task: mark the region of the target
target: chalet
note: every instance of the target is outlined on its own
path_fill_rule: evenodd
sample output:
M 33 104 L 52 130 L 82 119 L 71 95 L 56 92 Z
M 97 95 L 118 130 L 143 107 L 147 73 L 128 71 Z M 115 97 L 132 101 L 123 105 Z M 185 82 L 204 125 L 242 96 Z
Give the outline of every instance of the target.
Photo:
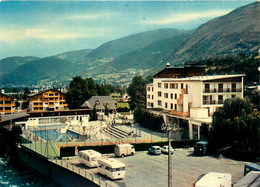
M 65 110 L 68 108 L 68 104 L 66 102 L 65 97 L 65 93 L 62 92 L 55 89 L 48 89 L 46 90 L 40 91 L 37 93 L 29 94 L 28 96 L 30 100 L 29 104 L 29 108 L 31 112 L 54 111 L 61 110 Z

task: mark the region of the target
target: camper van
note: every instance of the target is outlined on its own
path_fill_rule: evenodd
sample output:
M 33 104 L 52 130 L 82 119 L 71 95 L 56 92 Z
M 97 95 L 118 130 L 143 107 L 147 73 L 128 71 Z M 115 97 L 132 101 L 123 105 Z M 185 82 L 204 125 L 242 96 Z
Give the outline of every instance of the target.
M 125 164 L 117 160 L 109 158 L 105 158 L 107 159 L 102 159 L 98 160 L 98 165 L 99 163 L 98 169 L 98 173 L 99 173 L 108 177 L 112 179 L 120 179 L 124 178 L 125 174 Z
M 78 158 L 79 156 L 79 162 L 86 165 L 86 166 L 91 167 L 97 167 L 98 165 L 98 160 L 101 159 L 102 155 L 102 154 L 96 151 L 92 150 L 81 150 L 83 151 L 79 151 Z
M 116 145 L 114 150 L 115 156 L 122 157 L 129 155 L 132 155 L 132 157 L 135 153 L 135 149 L 133 145 L 129 144 L 120 144 Z
M 205 175 L 196 182 L 195 187 L 227 187 L 231 187 L 232 185 L 232 179 L 231 174 L 225 173 L 224 173 L 211 172 Z

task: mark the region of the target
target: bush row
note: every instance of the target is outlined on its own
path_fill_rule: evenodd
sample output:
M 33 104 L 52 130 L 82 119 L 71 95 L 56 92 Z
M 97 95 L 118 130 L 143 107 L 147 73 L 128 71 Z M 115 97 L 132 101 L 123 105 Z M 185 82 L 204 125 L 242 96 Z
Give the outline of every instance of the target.
M 78 151 L 91 149 L 99 152 L 102 154 L 114 153 L 114 149 L 115 145 L 106 145 L 102 146 L 80 146 L 78 147 Z M 135 146 L 135 150 L 138 151 L 147 151 L 149 147 L 156 145 L 161 146 L 168 145 L 168 142 L 157 142 L 153 143 L 144 143 L 132 144 Z M 184 141 L 173 141 L 171 142 L 171 146 L 174 148 L 180 148 L 193 147 L 196 141 L 197 140 L 186 140 Z M 75 156 L 75 147 L 61 147 L 60 151 L 60 155 L 61 159 L 63 157 Z

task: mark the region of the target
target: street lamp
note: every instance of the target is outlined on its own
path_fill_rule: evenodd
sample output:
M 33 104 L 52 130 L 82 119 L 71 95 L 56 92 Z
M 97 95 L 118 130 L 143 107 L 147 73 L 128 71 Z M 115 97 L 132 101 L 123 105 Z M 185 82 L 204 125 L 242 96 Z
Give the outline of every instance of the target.
M 171 149 L 171 133 L 175 128 L 176 130 L 177 125 L 176 123 L 172 124 L 167 124 L 163 123 L 161 129 L 168 132 L 168 187 L 172 187 L 172 164 Z

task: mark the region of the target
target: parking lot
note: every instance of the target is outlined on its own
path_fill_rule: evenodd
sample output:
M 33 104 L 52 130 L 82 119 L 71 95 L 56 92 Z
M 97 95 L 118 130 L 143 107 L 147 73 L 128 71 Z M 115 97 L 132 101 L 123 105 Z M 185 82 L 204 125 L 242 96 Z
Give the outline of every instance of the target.
M 205 174 L 212 171 L 217 172 L 223 172 L 232 174 L 232 181 L 235 182 L 239 181 L 243 176 L 243 171 L 245 162 L 237 161 L 221 157 L 206 156 L 202 157 L 196 156 L 193 155 L 193 149 L 176 149 L 172 159 L 173 177 L 172 183 L 174 187 L 190 187 L 197 179 L 201 174 Z M 168 155 L 160 154 L 162 155 L 149 155 L 146 150 L 141 152 L 137 152 L 134 156 L 129 156 L 122 158 L 115 158 L 126 164 L 126 177 L 122 180 L 118 180 L 114 181 L 102 176 L 100 176 L 102 179 L 112 185 L 127 186 L 131 187 L 134 186 L 146 187 L 163 186 L 168 186 Z M 68 161 L 75 164 L 80 165 L 76 159 Z M 90 169 L 91 172 L 97 174 L 97 169 Z M 108 157 L 114 158 L 114 154 L 109 154 Z M 87 168 L 86 166 L 82 166 L 83 168 Z

